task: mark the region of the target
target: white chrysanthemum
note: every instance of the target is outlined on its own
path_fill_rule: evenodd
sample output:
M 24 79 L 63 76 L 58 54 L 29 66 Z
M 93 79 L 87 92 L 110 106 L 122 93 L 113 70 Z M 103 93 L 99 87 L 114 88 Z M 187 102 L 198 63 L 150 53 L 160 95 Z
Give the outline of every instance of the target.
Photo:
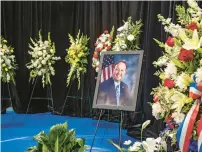
M 202 83 L 202 67 L 201 67 L 197 69 L 196 74 L 196 83 Z
M 131 34 L 127 36 L 127 38 L 129 41 L 133 41 L 134 37 L 134 35 L 131 35 Z
M 191 81 L 191 77 L 188 75 L 184 73 L 183 73 L 177 77 L 176 80 L 176 86 L 177 86 L 182 90 L 186 90 L 189 85 Z
M 129 145 L 133 142 L 130 140 L 126 141 L 125 140 L 123 144 L 125 145 Z
M 165 77 L 167 78 L 171 78 L 175 79 L 175 77 L 176 79 L 177 69 L 174 63 L 172 61 L 168 63 L 166 68 L 165 69 Z
M 160 116 L 165 114 L 163 113 L 166 111 L 164 111 L 159 103 L 160 102 L 157 102 L 153 104 L 152 107 L 152 113 L 153 115 L 157 120 L 160 119 Z
M 174 112 L 173 114 L 172 112 L 172 117 L 177 124 L 180 124 L 183 120 L 185 116 L 183 113 Z

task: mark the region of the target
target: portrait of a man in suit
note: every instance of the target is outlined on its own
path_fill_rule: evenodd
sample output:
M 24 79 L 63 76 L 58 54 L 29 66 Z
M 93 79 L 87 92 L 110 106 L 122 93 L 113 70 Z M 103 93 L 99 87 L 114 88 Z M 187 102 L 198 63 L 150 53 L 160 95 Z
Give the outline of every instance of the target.
M 99 85 L 99 89 L 97 99 L 97 104 L 105 105 L 122 106 L 132 106 L 132 100 L 129 88 L 127 84 L 122 81 L 127 71 L 127 65 L 126 61 L 120 60 L 115 65 L 113 72 L 112 77 L 104 81 Z

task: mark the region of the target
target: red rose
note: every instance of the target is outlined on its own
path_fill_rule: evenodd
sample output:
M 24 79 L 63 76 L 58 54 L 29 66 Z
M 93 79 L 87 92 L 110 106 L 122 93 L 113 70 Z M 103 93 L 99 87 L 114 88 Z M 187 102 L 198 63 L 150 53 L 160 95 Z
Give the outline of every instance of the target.
M 93 54 L 93 58 L 98 59 L 98 54 L 96 52 Z
M 178 59 L 182 61 L 187 62 L 193 60 L 194 56 L 194 54 L 192 50 L 187 50 L 183 48 L 182 47 L 178 56 Z
M 108 34 L 108 31 L 106 30 L 103 32 L 106 34 Z
M 107 50 L 110 50 L 111 48 L 111 46 L 107 46 Z
M 102 45 L 105 47 L 108 45 L 105 43 Z
M 153 100 L 155 103 L 159 101 L 160 97 L 157 95 L 153 95 Z
M 171 47 L 175 46 L 174 45 L 174 39 L 173 38 L 169 36 L 167 40 L 166 39 L 166 44 Z
M 174 85 L 174 81 L 169 79 L 165 79 L 164 82 L 164 86 L 169 88 L 173 88 L 175 84 Z
M 196 23 L 194 22 L 193 22 L 185 27 L 188 29 L 193 30 L 197 29 L 198 31 L 198 27 Z

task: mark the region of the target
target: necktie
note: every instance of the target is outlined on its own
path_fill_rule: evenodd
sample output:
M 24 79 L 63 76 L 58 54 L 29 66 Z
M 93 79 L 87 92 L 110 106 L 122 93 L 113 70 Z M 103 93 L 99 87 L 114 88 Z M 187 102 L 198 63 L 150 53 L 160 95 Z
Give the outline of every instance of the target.
M 119 85 L 117 85 L 116 88 L 116 95 L 117 105 L 119 105 L 120 96 L 120 92 Z

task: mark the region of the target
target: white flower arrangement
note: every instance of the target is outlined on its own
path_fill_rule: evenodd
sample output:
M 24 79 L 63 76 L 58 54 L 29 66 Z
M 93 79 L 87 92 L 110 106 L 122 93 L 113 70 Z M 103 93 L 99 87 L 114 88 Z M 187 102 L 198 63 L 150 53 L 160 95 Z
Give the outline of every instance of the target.
M 129 16 L 126 22 L 124 20 L 124 25 L 118 28 L 117 31 L 116 40 L 115 38 L 114 46 L 112 48 L 113 51 L 124 51 L 140 49 L 138 46 L 139 42 L 139 38 L 141 31 L 140 29 L 142 26 L 143 25 L 141 20 L 137 21 L 136 21 L 135 25 L 132 21 L 132 18 L 130 17 Z
M 15 85 L 15 80 L 14 75 L 15 77 L 15 71 L 17 68 L 16 60 L 14 54 L 13 56 L 14 50 L 15 49 L 7 44 L 7 40 L 6 40 L 2 37 L 1 36 L 0 52 L 1 71 L 0 75 L 2 82 L 7 82 L 5 83 L 13 82 Z
M 42 76 L 42 83 L 44 88 L 46 84 L 51 84 L 50 76 L 53 75 L 51 76 L 55 75 L 55 71 L 53 65 L 56 63 L 54 62 L 61 59 L 60 57 L 56 57 L 55 55 L 56 49 L 55 51 L 55 46 L 54 42 L 51 42 L 50 35 L 50 31 L 48 34 L 48 40 L 43 41 L 42 36 L 40 30 L 39 32 L 39 40 L 35 42 L 31 37 L 30 39 L 33 45 L 29 44 L 29 47 L 31 50 L 28 51 L 28 52 L 31 56 L 31 62 L 27 63 L 26 66 L 30 71 L 30 81 L 31 79 L 33 80 L 38 76 Z

